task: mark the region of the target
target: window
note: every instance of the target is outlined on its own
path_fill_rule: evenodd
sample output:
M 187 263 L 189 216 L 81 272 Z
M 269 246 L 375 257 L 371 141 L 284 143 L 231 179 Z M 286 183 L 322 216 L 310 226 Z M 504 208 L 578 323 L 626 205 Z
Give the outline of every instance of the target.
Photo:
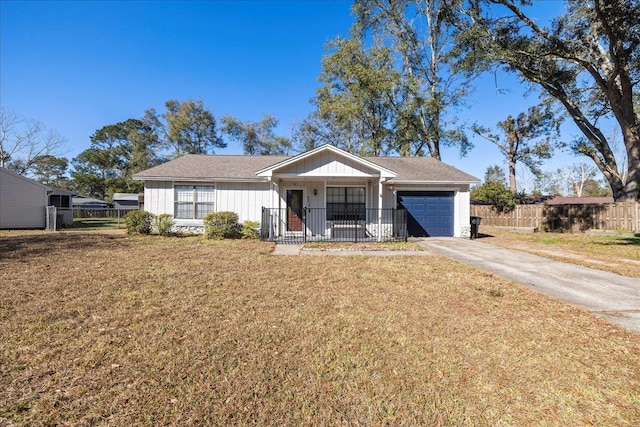
M 62 195 L 52 195 L 50 196 L 49 197 L 49 205 L 57 207 L 57 208 L 66 209 L 70 208 L 70 196 Z
M 327 187 L 327 220 L 365 220 L 365 187 Z
M 214 210 L 214 186 L 175 185 L 175 218 L 180 219 L 202 219 L 205 215 Z

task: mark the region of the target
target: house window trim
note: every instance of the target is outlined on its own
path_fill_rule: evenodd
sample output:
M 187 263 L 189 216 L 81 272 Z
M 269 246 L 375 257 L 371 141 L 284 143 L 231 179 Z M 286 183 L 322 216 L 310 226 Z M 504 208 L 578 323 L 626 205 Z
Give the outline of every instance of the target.
M 329 188 L 339 188 L 343 189 L 350 188 L 356 188 L 363 189 L 364 198 L 363 209 L 363 217 L 357 219 L 360 221 L 366 220 L 366 213 L 368 205 L 369 200 L 368 195 L 368 185 L 364 184 L 351 184 L 331 185 L 327 184 L 325 187 L 325 208 L 327 212 L 327 220 L 331 221 L 335 221 L 340 219 L 330 219 L 329 214 L 329 201 L 328 203 L 329 195 Z M 342 204 L 346 206 L 346 201 Z
M 181 221 L 201 221 L 206 214 L 199 218 L 196 216 L 198 211 L 198 205 L 211 205 L 211 209 L 206 213 L 215 212 L 216 202 L 216 185 L 212 183 L 196 183 L 198 184 L 190 183 L 174 182 L 173 187 L 173 207 L 174 219 Z M 196 195 L 196 187 L 210 187 L 213 191 L 213 202 L 198 202 Z M 192 187 L 192 194 L 191 201 L 183 202 L 178 202 L 177 197 L 177 187 Z M 178 204 L 186 205 L 184 204 L 191 204 L 192 217 L 182 217 L 178 216 Z

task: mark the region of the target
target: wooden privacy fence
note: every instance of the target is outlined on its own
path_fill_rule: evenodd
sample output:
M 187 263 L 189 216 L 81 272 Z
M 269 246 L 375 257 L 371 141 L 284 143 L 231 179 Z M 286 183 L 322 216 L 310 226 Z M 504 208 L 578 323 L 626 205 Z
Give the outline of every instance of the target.
M 599 230 L 622 230 L 636 232 L 640 231 L 640 202 L 619 202 L 618 203 L 602 204 L 525 205 L 517 205 L 513 211 L 502 213 L 495 212 L 491 206 L 479 205 L 471 205 L 471 215 L 482 217 L 481 225 L 509 227 L 521 227 L 536 228 L 546 231 L 560 231 L 583 232 L 590 229 Z
M 125 216 L 130 210 L 125 210 L 109 208 L 102 209 L 73 209 L 73 218 L 120 218 Z

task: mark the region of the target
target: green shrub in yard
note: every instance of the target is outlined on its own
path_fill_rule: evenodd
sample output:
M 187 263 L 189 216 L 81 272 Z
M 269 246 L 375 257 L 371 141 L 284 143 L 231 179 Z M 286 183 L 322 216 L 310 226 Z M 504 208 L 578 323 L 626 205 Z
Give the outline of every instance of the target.
M 222 212 L 213 212 L 206 215 L 203 219 L 206 238 L 217 239 L 233 239 L 240 238 L 242 234 L 242 226 L 239 222 L 239 216 L 234 212 L 224 211 Z
M 152 221 L 153 215 L 149 212 L 137 210 L 133 210 L 126 214 L 124 218 L 127 231 L 128 234 L 141 234 L 146 235 L 151 233 L 152 227 Z
M 169 214 L 160 214 L 153 218 L 154 229 L 162 236 L 167 236 L 170 234 L 173 223 L 173 215 Z
M 255 221 L 247 220 L 243 223 L 242 230 L 242 239 L 259 239 L 259 228 L 260 224 Z

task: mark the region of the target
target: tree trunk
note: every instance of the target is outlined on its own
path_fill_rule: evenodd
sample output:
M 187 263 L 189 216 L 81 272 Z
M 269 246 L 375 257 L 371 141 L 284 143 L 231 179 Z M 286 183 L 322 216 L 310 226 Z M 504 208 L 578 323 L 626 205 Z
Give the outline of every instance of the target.
M 518 193 L 517 192 L 516 171 L 516 162 L 510 158 L 508 167 L 509 171 L 509 185 L 510 191 L 514 194 Z
M 627 153 L 628 157 L 627 162 L 627 169 L 628 173 L 624 182 L 616 188 L 612 185 L 613 194 L 615 201 L 631 201 L 635 202 L 640 201 L 640 140 L 636 132 L 628 132 L 632 135 L 625 135 L 625 137 L 629 137 L 629 139 L 625 138 L 625 144 L 627 147 Z

